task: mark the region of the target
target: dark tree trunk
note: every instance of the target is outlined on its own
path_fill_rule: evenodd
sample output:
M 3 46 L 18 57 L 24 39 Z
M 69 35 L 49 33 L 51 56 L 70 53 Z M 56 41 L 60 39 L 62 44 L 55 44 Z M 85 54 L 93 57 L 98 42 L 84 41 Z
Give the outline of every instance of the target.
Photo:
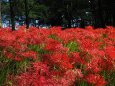
M 115 0 L 112 0 L 111 3 L 112 10 L 113 22 L 113 26 L 115 26 Z
M 53 25 L 57 26 L 61 26 L 62 24 L 62 14 L 63 13 L 59 12 L 55 15 L 54 22 L 55 24 Z
M 100 21 L 100 27 L 105 28 L 105 24 L 103 16 L 103 13 L 102 2 L 101 0 L 98 0 L 98 14 Z
M 11 20 L 12 30 L 15 30 L 15 21 L 14 8 L 14 1 L 13 0 L 9 0 L 10 4 L 10 10 Z
M 2 22 L 1 11 L 1 0 L 0 1 L 0 29 L 2 26 Z
M 91 10 L 92 14 L 94 21 L 93 19 L 94 23 L 94 27 L 96 28 L 100 26 L 98 25 L 99 23 L 98 19 L 99 21 L 98 16 L 96 7 L 95 3 L 96 4 L 95 0 L 90 0 L 89 5 L 89 6 Z
M 112 25 L 111 17 L 111 13 L 110 9 L 106 9 L 105 12 L 105 23 L 108 27 L 108 25 Z
M 69 12 L 65 12 L 65 18 L 67 21 L 67 28 L 71 28 L 71 21 L 72 17 L 70 13 Z
M 108 25 L 112 25 L 110 26 L 114 25 L 115 20 L 114 15 L 115 17 L 115 13 L 113 12 L 115 12 L 114 7 L 115 9 L 115 0 L 102 0 L 104 4 L 105 8 L 104 6 L 105 10 L 104 8 L 105 14 L 105 24 Z
M 113 25 L 115 28 L 115 11 L 113 11 Z
M 98 0 L 96 3 L 96 0 L 90 0 L 90 4 L 89 2 L 90 6 L 91 9 L 92 13 L 92 14 L 94 18 L 94 27 L 97 28 L 101 27 L 104 28 L 105 26 L 105 24 L 103 16 L 103 11 L 102 4 L 101 0 Z M 97 8 L 98 6 L 98 10 Z
M 70 18 L 66 19 L 68 20 L 68 26 L 66 27 L 71 28 L 71 19 Z
M 25 23 L 26 21 L 26 27 L 28 30 L 29 26 L 29 15 L 28 4 L 28 0 L 25 0 L 25 14 L 26 18 Z

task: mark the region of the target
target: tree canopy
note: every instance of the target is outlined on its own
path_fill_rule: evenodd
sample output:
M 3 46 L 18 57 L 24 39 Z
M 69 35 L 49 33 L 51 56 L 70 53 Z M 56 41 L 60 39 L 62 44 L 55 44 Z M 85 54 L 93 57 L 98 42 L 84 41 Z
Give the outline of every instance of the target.
M 72 19 L 81 17 L 83 19 L 88 21 L 92 21 L 92 24 L 94 24 L 94 26 L 100 27 L 104 27 L 106 25 L 115 25 L 115 18 L 114 16 L 115 12 L 113 8 L 115 7 L 114 2 L 115 4 L 115 1 L 113 0 L 105 0 L 107 1 L 101 0 L 27 0 L 28 10 L 28 15 L 29 19 L 44 19 L 44 22 L 53 25 L 61 25 L 65 22 L 64 21 L 67 23 L 68 27 L 71 27 L 71 23 Z M 17 16 L 25 16 L 25 0 L 12 0 L 15 5 L 14 4 L 15 19 L 16 17 Z M 9 10 L 9 3 L 3 2 L 2 5 L 2 14 L 5 15 L 9 15 L 10 11 Z

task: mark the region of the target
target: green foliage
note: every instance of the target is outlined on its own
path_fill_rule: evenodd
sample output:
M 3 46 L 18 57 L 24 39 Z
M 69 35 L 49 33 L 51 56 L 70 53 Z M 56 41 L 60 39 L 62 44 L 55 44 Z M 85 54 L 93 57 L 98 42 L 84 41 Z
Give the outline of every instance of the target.
M 4 66 L 0 68 L 0 76 L 1 74 L 0 79 L 0 86 L 4 85 L 2 84 L 5 83 L 8 77 L 7 78 L 8 74 L 15 74 L 13 75 L 17 74 L 18 71 L 19 73 L 18 68 L 21 66 L 17 63 L 19 62 L 11 61 L 9 60 L 8 62 L 4 62 L 0 64 Z
M 29 15 L 29 18 L 37 19 L 38 18 L 45 18 L 45 19 L 54 17 L 58 16 L 58 13 L 61 13 L 61 15 L 64 15 L 66 11 L 67 12 L 70 14 L 72 14 L 72 16 L 79 16 L 81 15 L 80 11 L 81 12 L 80 10 L 86 9 L 88 6 L 88 1 L 86 0 L 53 0 L 55 1 L 49 0 L 44 1 L 41 3 L 37 2 L 37 0 L 28 0 L 28 7 L 29 11 L 28 9 L 29 13 L 28 11 Z M 14 8 L 16 17 L 17 16 L 24 16 L 25 14 L 25 7 L 24 0 L 14 0 L 15 7 Z M 9 8 L 9 3 L 7 2 L 2 2 L 2 13 L 6 15 L 10 15 Z
M 115 77 L 114 79 L 115 75 L 115 71 L 111 71 L 107 72 L 108 71 L 103 71 L 102 74 L 103 77 L 104 75 L 104 78 L 107 82 L 107 86 L 114 86 L 115 85 L 114 81 L 115 83 Z
M 62 42 L 62 40 L 54 34 L 51 34 L 47 37 L 51 38 L 60 42 Z
M 29 45 L 29 47 L 28 45 L 29 49 L 34 51 L 38 53 L 39 54 L 45 54 L 49 52 L 43 49 L 44 45 Z
M 79 46 L 76 42 L 72 41 L 73 42 L 69 42 L 66 46 L 69 50 L 69 52 L 77 52 L 75 51 L 80 52 L 79 47 Z
M 6 84 L 10 84 L 12 86 L 11 84 L 13 83 L 11 81 L 7 81 L 8 76 L 10 75 L 14 75 L 18 74 L 23 71 L 26 71 L 27 67 L 28 64 L 29 66 L 30 61 L 26 59 L 20 62 L 9 59 L 4 56 L 2 50 L 4 49 L 0 48 L 0 86 L 2 86 L 4 82 L 4 85 L 6 86 Z

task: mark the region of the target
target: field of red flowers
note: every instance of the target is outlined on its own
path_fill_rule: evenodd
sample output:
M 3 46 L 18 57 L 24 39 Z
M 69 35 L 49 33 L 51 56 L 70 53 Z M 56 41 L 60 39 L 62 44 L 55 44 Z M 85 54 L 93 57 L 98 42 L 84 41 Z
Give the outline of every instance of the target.
M 61 30 L 61 27 L 53 27 L 49 29 L 40 29 L 33 27 L 28 28 L 30 29 L 25 29 L 25 27 L 21 27 L 17 30 L 16 31 L 12 31 L 9 29 L 0 29 L 0 86 L 115 86 L 115 28 L 109 26 L 105 28 L 101 28 L 95 29 L 90 26 L 83 29 L 81 28 L 74 28 L 63 30 Z

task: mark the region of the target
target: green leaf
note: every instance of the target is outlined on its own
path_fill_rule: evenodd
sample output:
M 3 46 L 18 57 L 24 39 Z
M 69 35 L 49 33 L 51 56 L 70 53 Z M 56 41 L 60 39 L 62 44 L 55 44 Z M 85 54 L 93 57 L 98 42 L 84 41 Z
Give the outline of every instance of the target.
M 1 63 L 4 65 L 2 66 L 4 67 L 0 68 L 0 86 L 3 86 L 1 85 L 5 84 L 6 78 L 7 80 L 7 76 L 8 74 L 12 74 L 16 75 L 18 72 L 18 68 L 19 70 L 20 66 L 18 62 L 8 60 L 10 61 L 6 63 L 5 62 Z
M 76 42 L 72 41 L 73 42 L 69 42 L 66 46 L 68 49 L 69 47 L 69 52 L 80 52 L 79 47 L 79 46 Z
M 43 50 L 43 45 L 29 45 L 29 47 L 28 45 L 29 49 L 34 51 L 40 54 L 45 54 L 49 52 L 45 50 Z

